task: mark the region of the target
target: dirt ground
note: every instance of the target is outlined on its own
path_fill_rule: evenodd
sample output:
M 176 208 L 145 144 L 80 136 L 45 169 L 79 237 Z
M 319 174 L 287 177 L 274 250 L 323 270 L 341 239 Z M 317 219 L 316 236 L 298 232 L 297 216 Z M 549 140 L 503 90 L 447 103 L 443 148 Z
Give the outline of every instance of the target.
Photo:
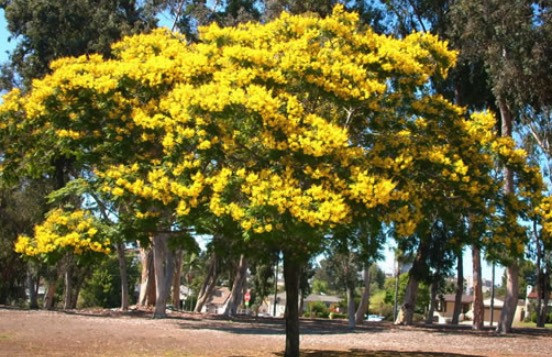
M 240 318 L 229 320 L 209 315 L 169 312 L 169 319 L 153 320 L 149 312 L 139 311 L 122 312 L 114 310 L 85 310 L 65 312 L 57 311 L 30 311 L 0 307 L 0 356 L 132 356 L 195 357 L 230 356 L 235 357 L 258 356 L 282 356 L 285 341 L 283 321 L 279 319 Z M 475 332 L 468 327 L 434 326 L 396 327 L 389 323 L 370 322 L 352 331 L 347 329 L 345 321 L 313 320 L 301 320 L 301 348 L 303 356 L 314 357 L 324 356 L 329 357 L 397 357 L 493 356 L 552 356 L 552 331 L 541 329 L 520 329 L 506 336 L 498 335 L 491 330 Z

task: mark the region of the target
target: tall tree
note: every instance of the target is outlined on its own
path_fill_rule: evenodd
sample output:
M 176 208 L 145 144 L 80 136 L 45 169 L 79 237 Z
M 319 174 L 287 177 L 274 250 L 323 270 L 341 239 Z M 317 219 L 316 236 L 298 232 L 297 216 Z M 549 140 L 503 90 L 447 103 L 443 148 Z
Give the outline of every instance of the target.
M 469 0 L 455 2 L 452 13 L 455 29 L 459 36 L 461 49 L 466 53 L 482 60 L 485 66 L 496 102 L 500 121 L 498 128 L 501 135 L 506 138 L 512 138 L 514 121 L 520 112 L 520 99 L 528 99 L 527 94 L 531 95 L 534 81 L 534 71 L 530 71 L 525 64 L 532 60 L 535 41 L 534 29 L 540 27 L 539 20 L 535 12 L 541 7 L 532 1 L 518 0 L 509 2 L 493 1 L 480 2 Z M 518 300 L 519 258 L 520 251 L 509 252 L 511 258 L 505 260 L 508 275 L 506 300 L 497 327 L 497 331 L 510 332 Z M 503 167 L 504 182 L 503 191 L 507 200 L 517 193 L 514 181 L 514 174 L 509 167 Z M 509 237 L 513 240 L 525 241 L 525 237 L 516 229 L 511 232 L 519 235 Z M 511 211 L 511 205 L 505 204 L 505 216 L 513 216 L 517 213 Z M 515 218 L 506 219 L 514 223 Z
M 91 174 L 82 177 L 111 203 L 131 202 L 128 220 L 149 220 L 154 243 L 197 220 L 196 213 L 206 209 L 216 216 L 235 220 L 242 238 L 283 252 L 288 312 L 286 319 L 286 356 L 299 356 L 299 274 L 310 257 L 320 251 L 324 239 L 338 227 L 368 220 L 392 223 L 398 236 L 412 236 L 423 217 L 423 192 L 433 189 L 432 198 L 457 198 L 466 205 L 484 203 L 490 179 L 482 168 L 492 164 L 491 157 L 482 154 L 482 147 L 494 139 L 487 129 L 492 117 L 481 112 L 465 119 L 463 110 L 426 90 L 430 76 L 444 76 L 456 57 L 434 35 L 414 33 L 402 39 L 382 36 L 360 25 L 358 16 L 338 5 L 328 17 L 284 15 L 268 24 L 249 24 L 227 29 L 212 25 L 202 30 L 199 43 L 190 45 L 185 37 L 162 30 L 127 38 L 113 47 L 112 60 L 96 55 L 54 61 L 51 74 L 33 83 L 33 90 L 24 94 L 14 89 L 0 106 L 0 138 L 5 157 L 3 171 L 18 165 L 21 157 L 37 164 L 47 162 L 56 151 L 73 154 L 78 165 L 89 165 Z M 163 316 L 163 296 L 157 296 L 156 316 Z M 27 135 L 34 140 L 12 142 L 13 134 Z

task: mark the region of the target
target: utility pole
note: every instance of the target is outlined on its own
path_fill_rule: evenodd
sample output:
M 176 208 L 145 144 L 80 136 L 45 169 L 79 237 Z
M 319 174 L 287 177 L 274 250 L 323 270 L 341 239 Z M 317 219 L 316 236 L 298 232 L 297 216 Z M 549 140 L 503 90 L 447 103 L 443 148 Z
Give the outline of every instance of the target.
M 490 324 L 491 328 L 493 326 L 494 318 L 494 308 L 495 288 L 495 264 L 493 261 L 492 266 L 491 285 L 491 290 L 490 315 Z

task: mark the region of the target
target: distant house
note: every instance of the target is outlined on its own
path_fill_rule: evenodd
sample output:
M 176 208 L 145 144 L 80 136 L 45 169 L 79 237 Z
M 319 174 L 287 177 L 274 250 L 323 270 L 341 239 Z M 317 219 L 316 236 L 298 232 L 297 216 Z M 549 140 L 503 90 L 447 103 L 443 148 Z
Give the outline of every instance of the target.
M 259 313 L 265 314 L 270 316 L 279 317 L 283 317 L 285 312 L 286 298 L 286 292 L 281 292 L 276 295 L 276 301 L 273 296 L 269 296 L 259 310 Z M 339 304 L 343 300 L 340 298 L 335 296 L 318 294 L 312 294 L 303 300 L 303 312 L 307 311 L 309 303 L 320 302 L 324 303 L 328 307 Z M 276 314 L 273 312 L 276 311 Z
M 194 291 L 190 288 L 184 285 L 180 285 L 179 294 L 180 305 L 179 308 L 183 308 L 186 304 L 190 297 L 194 296 Z
M 259 310 L 259 313 L 262 314 L 275 317 L 280 317 L 284 316 L 286 303 L 286 292 L 280 292 L 274 298 L 274 295 L 267 297 L 262 305 Z
M 436 303 L 435 315 L 438 319 L 439 323 L 449 323 L 453 316 L 456 296 L 453 294 L 446 294 L 444 295 L 440 295 Z M 462 307 L 460 313 L 459 320 L 463 321 L 467 312 L 472 308 L 473 300 L 473 296 L 466 295 L 462 295 L 461 304 L 462 302 Z
M 452 319 L 455 302 L 455 294 L 447 294 L 439 297 L 436 303 L 435 315 L 439 323 L 449 323 Z M 499 319 L 504 304 L 503 300 L 496 298 L 494 300 L 493 307 L 491 311 L 491 299 L 489 298 L 483 300 L 484 310 L 484 321 L 488 323 L 491 322 L 491 314 L 492 316 L 492 321 L 497 322 Z M 473 309 L 474 297 L 470 295 L 462 295 L 462 305 L 461 314 L 459 317 L 459 321 L 468 320 L 473 320 Z M 526 309 L 524 306 L 524 301 L 520 300 L 518 304 L 514 318 L 514 321 L 522 321 L 526 314 Z
M 504 302 L 502 299 L 496 298 L 493 301 L 493 307 L 491 310 L 491 298 L 483 299 L 484 309 L 484 322 L 488 323 L 492 321 L 495 322 L 499 321 Z M 524 300 L 519 300 L 514 317 L 514 321 L 523 321 L 526 313 L 524 304 Z M 467 319 L 473 320 L 473 305 L 472 308 L 466 315 Z M 492 314 L 492 319 L 490 318 Z
M 536 288 L 532 287 L 533 286 L 528 286 L 527 303 L 532 303 L 532 302 L 536 303 L 538 296 Z M 552 292 L 550 292 L 548 303 L 549 306 L 552 306 Z
M 204 313 L 223 314 L 231 294 L 230 288 L 224 287 L 218 287 L 214 289 L 214 290 L 209 300 L 205 304 L 201 311 Z

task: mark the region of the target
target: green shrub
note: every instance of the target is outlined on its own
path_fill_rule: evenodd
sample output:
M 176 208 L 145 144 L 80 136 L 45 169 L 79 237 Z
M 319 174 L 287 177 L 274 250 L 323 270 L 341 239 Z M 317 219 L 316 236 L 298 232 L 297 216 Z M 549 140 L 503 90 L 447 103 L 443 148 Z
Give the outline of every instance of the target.
M 307 307 L 307 311 L 305 315 L 309 317 L 328 318 L 330 312 L 327 306 L 322 302 L 309 302 Z
M 83 308 L 90 307 L 115 308 L 121 306 L 121 285 L 119 265 L 117 256 L 110 256 L 102 260 L 93 270 L 91 275 L 84 283 L 80 294 L 79 307 Z M 132 304 L 135 302 L 134 289 L 136 279 L 139 275 L 138 268 L 131 256 L 127 258 L 127 272 L 129 283 L 129 303 Z

